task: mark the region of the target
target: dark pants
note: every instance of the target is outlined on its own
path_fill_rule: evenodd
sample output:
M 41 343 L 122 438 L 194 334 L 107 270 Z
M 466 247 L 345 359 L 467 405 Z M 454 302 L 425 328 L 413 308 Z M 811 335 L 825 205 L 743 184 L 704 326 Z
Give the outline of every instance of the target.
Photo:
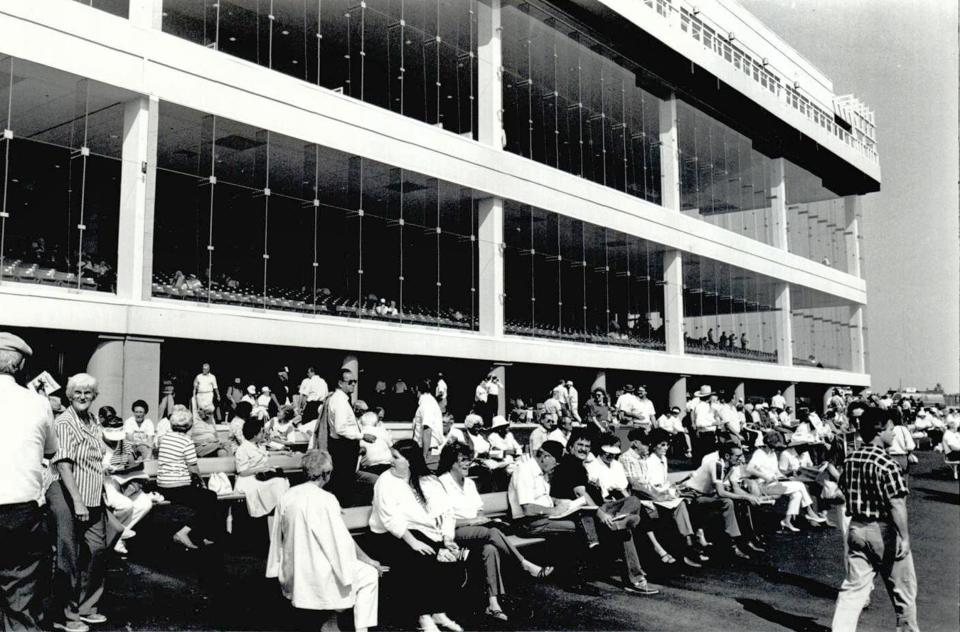
M 504 561 L 514 567 L 519 566 L 523 557 L 516 548 L 499 529 L 482 526 L 461 526 L 456 529 L 455 538 L 458 545 L 464 548 L 471 549 L 471 562 L 475 557 L 482 561 L 485 577 L 488 597 L 496 597 L 505 593 L 505 587 L 503 579 L 503 568 Z
M 333 470 L 326 489 L 335 495 L 342 507 L 349 507 L 352 503 L 353 489 L 358 462 L 360 446 L 359 441 L 355 440 L 339 438 L 330 438 L 328 444 L 328 450 L 331 456 Z
M 107 555 L 118 534 L 108 537 L 108 516 L 103 506 L 88 507 L 89 517 L 87 521 L 81 522 L 76 519 L 70 497 L 59 480 L 49 487 L 46 497 L 57 537 L 56 546 L 56 557 L 50 614 L 52 621 L 79 621 L 81 616 L 89 616 L 97 613 L 97 605 L 104 589 Z
M 196 544 L 200 545 L 204 539 L 216 542 L 221 538 L 225 525 L 225 519 L 221 512 L 216 493 L 207 489 L 192 485 L 167 488 L 159 488 L 160 493 L 171 503 L 188 507 L 194 511 L 194 515 L 187 525 L 191 530 L 189 538 Z
M 4 630 L 35 630 L 39 628 L 38 620 L 40 611 L 37 587 L 41 562 L 47 555 L 47 541 L 42 512 L 37 503 L 33 501 L 0 506 L 0 626 Z
M 705 455 L 717 450 L 717 445 L 716 432 L 699 432 L 698 430 L 693 438 L 694 466 L 698 465 Z
M 519 535 L 527 537 L 543 537 L 549 541 L 550 549 L 554 556 L 552 560 L 563 582 L 575 584 L 586 580 L 585 571 L 588 543 L 593 544 L 600 542 L 593 516 L 584 512 L 578 512 L 564 519 L 552 520 L 548 518 L 524 518 L 513 522 Z
M 389 593 L 391 601 L 397 604 L 402 613 L 411 620 L 422 615 L 444 612 L 456 602 L 455 595 L 463 580 L 463 563 L 447 563 L 437 561 L 436 555 L 423 555 L 413 550 L 407 543 L 391 534 L 374 534 L 370 541 L 370 556 L 392 569 L 385 577 L 392 585 Z M 437 551 L 442 547 L 442 543 L 434 542 L 418 531 L 410 530 L 411 534 Z M 401 625 L 410 625 L 406 621 Z

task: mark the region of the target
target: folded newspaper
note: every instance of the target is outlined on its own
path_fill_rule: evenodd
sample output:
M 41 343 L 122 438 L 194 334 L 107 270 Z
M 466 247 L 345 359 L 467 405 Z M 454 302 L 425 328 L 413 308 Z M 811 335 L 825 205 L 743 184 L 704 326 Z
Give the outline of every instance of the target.
M 583 497 L 580 497 L 572 501 L 568 501 L 563 507 L 562 511 L 558 514 L 550 516 L 549 519 L 554 520 L 558 520 L 569 516 L 581 510 L 598 510 L 597 506 L 590 503 Z

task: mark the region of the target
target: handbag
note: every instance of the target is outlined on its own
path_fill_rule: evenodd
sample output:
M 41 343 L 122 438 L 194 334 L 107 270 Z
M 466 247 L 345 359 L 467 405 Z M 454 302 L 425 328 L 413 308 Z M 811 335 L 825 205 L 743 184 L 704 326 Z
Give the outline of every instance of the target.
M 216 472 L 210 475 L 207 485 L 207 488 L 211 491 L 215 492 L 218 496 L 221 496 L 233 493 L 233 487 L 225 472 Z

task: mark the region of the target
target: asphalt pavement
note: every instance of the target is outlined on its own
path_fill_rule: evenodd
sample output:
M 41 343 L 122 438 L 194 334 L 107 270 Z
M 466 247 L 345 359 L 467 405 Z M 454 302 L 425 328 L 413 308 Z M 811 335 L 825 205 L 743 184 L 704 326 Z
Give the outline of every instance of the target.
M 828 632 L 837 590 L 843 578 L 842 544 L 839 530 L 805 528 L 798 534 L 769 533 L 767 552 L 749 561 L 732 561 L 718 554 L 702 569 L 674 569 L 646 555 L 644 565 L 660 595 L 647 597 L 624 593 L 612 582 L 592 581 L 600 596 L 575 595 L 551 583 L 515 582 L 514 595 L 502 601 L 510 623 L 488 621 L 482 616 L 483 598 L 474 590 L 463 589 L 459 603 L 446 608 L 453 617 L 470 630 L 642 630 L 647 631 Z M 164 532 L 147 524 L 129 544 L 130 557 L 112 560 L 101 609 L 111 620 L 96 630 L 297 630 L 298 621 L 275 581 L 264 578 L 266 528 L 261 521 L 239 521 L 222 559 L 211 553 L 207 558 L 158 545 L 156 535 Z M 923 452 L 912 480 L 908 505 L 912 542 L 919 585 L 918 611 L 922 631 L 960 631 L 960 492 L 938 453 Z M 895 615 L 884 588 L 878 580 L 871 604 L 861 617 L 860 631 L 895 630 Z M 381 629 L 399 630 L 407 623 L 392 616 L 388 591 L 381 594 Z M 349 626 L 350 616 L 344 616 L 344 627 Z

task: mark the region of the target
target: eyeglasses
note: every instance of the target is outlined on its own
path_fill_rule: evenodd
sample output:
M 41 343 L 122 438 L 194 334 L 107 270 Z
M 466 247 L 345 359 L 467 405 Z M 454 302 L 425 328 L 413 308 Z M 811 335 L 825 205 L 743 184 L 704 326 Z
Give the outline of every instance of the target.
M 351 380 L 347 380 L 343 383 L 350 384 L 356 384 L 357 382 L 356 378 Z

